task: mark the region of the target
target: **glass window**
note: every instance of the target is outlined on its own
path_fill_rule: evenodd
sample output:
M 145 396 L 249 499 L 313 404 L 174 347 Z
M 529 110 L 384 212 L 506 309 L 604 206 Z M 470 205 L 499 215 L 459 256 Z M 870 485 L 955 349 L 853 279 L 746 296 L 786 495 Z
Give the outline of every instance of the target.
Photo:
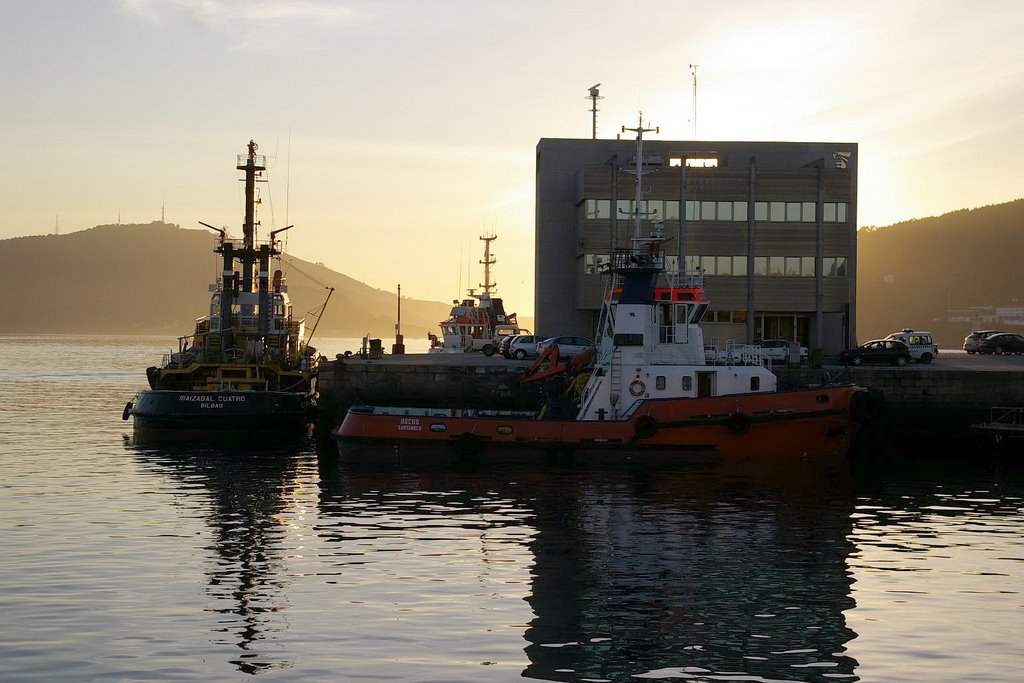
M 686 203 L 686 220 L 696 220 L 698 215 L 697 210 L 698 202 L 689 199 Z
M 754 256 L 754 276 L 767 276 L 767 257 L 762 257 Z
M 617 200 L 617 210 L 619 217 L 627 216 L 631 216 L 633 213 L 633 200 L 621 200 Z
M 801 261 L 800 257 L 785 257 L 785 276 L 800 276 Z
M 701 220 L 715 220 L 715 212 L 716 202 L 712 201 L 701 201 Z
M 606 219 L 610 217 L 610 200 L 606 199 L 588 199 L 586 202 L 586 219 Z
M 836 275 L 836 258 L 832 257 L 824 257 L 822 263 L 823 276 L 832 277 Z
M 815 257 L 801 257 L 801 275 L 805 277 L 813 277 L 815 274 Z
M 816 202 L 802 202 L 802 209 L 801 218 L 802 222 L 816 222 Z
M 768 206 L 768 202 L 755 202 L 755 221 L 767 221 L 769 215 Z
M 801 220 L 802 213 L 801 209 L 802 205 L 800 202 L 786 202 L 786 222 L 800 222 Z
M 840 277 L 847 277 L 847 257 L 837 257 L 836 262 L 836 275 Z
M 760 391 L 760 376 L 750 376 L 750 387 L 751 391 Z
M 747 213 L 747 201 L 735 201 L 734 200 L 732 210 L 733 221 L 747 221 L 748 218 Z
M 664 390 L 666 387 L 666 376 L 656 376 L 655 386 L 657 390 Z
M 744 255 L 740 256 L 732 256 L 732 274 L 735 276 L 747 276 L 747 257 Z
M 773 256 L 768 258 L 768 275 L 773 276 L 780 276 L 784 275 L 785 269 L 785 258 L 780 256 Z
M 700 265 L 701 261 L 701 257 L 697 255 L 685 255 L 685 269 L 691 271 L 696 270 Z
M 824 203 L 823 208 L 823 218 L 824 222 L 836 222 L 836 203 Z
M 692 391 L 692 376 L 682 376 L 682 391 Z
M 732 275 L 732 256 L 718 256 L 716 266 L 716 275 Z
M 679 200 L 666 200 L 664 203 L 664 212 L 665 210 L 664 219 L 667 220 L 679 220 Z
M 650 213 L 647 220 L 664 220 L 665 218 L 664 200 L 646 200 L 646 211 Z
M 733 202 L 721 202 L 717 202 L 717 219 L 723 221 L 729 221 L 733 220 Z
M 714 256 L 702 256 L 701 259 L 701 266 L 704 270 L 705 274 L 710 275 L 715 275 L 716 257 Z
M 842 203 L 837 203 L 837 222 L 847 222 L 847 203 L 840 202 Z
M 769 220 L 772 222 L 783 222 L 785 219 L 785 202 L 779 202 L 770 202 L 769 207 Z
M 732 322 L 739 324 L 745 324 L 748 319 L 747 311 L 732 311 Z
M 602 272 L 602 266 L 608 263 L 609 259 L 608 255 L 602 254 L 589 254 L 585 254 L 585 274 L 597 274 Z
M 678 255 L 665 255 L 665 266 L 666 270 L 673 271 L 678 269 Z

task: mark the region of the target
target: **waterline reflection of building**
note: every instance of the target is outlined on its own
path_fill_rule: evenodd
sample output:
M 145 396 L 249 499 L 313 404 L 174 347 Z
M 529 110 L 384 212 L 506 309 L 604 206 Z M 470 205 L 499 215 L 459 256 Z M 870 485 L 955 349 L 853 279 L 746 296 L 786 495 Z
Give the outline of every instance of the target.
M 815 467 L 732 469 L 718 463 L 655 471 L 518 469 L 481 472 L 419 471 L 363 472 L 321 464 L 322 514 L 339 514 L 353 498 L 374 499 L 418 513 L 421 526 L 480 524 L 480 564 L 493 566 L 512 561 L 509 532 L 522 540 L 532 557 L 524 596 L 534 616 L 522 627 L 528 663 L 520 675 L 540 680 L 623 679 L 667 668 L 697 667 L 710 672 L 742 672 L 763 678 L 817 680 L 821 673 L 852 677 L 857 663 L 842 652 L 854 636 L 842 614 L 853 607 L 847 563 L 853 496 L 846 470 Z M 492 511 L 501 506 L 513 515 L 499 522 Z M 358 536 L 357 525 L 347 525 L 348 533 Z

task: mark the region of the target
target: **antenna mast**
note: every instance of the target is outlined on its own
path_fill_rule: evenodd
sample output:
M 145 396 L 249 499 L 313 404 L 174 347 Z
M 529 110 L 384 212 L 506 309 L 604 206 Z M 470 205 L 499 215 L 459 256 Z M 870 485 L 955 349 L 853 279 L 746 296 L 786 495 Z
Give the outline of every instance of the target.
M 692 75 L 692 99 L 693 115 L 692 119 L 693 129 L 693 139 L 697 139 L 697 72 L 698 64 L 691 64 L 689 65 Z
M 592 106 L 591 110 L 592 116 L 592 139 L 597 139 L 597 116 L 598 110 L 597 105 L 597 101 L 604 98 L 599 95 L 599 91 L 598 89 L 601 84 L 599 83 L 589 88 L 589 94 L 586 98 L 592 100 Z
M 484 265 L 484 279 L 486 281 L 478 286 L 483 288 L 485 294 L 489 294 L 496 284 L 491 281 L 491 276 L 490 267 L 497 262 L 490 252 L 490 243 L 497 238 L 494 234 L 489 236 L 480 236 L 479 239 L 485 242 L 485 246 L 484 259 L 479 262 Z
M 660 127 L 650 128 L 643 127 L 641 110 L 639 117 L 639 123 L 637 128 L 626 128 L 623 124 L 621 132 L 630 131 L 636 133 L 637 146 L 636 167 L 635 171 L 637 178 L 635 204 L 633 213 L 634 221 L 634 238 L 640 238 L 641 234 L 641 225 L 642 219 L 656 212 L 647 212 L 641 211 L 642 201 L 642 185 L 641 180 L 643 173 L 643 133 L 648 132 L 653 132 L 660 133 Z

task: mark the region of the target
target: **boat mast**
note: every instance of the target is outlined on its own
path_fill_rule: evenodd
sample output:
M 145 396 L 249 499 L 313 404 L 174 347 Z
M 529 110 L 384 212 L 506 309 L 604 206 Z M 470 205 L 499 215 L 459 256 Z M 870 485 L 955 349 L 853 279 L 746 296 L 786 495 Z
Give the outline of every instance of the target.
M 484 278 L 485 282 L 479 285 L 484 290 L 484 294 L 489 296 L 492 289 L 496 287 L 496 283 L 491 282 L 491 274 L 490 267 L 496 263 L 496 258 L 492 257 L 490 250 L 490 243 L 497 238 L 494 234 L 489 236 L 480 236 L 479 239 L 485 242 L 485 249 L 484 258 L 480 262 L 484 267 Z
M 643 133 L 648 132 L 660 133 L 660 127 L 650 128 L 644 128 L 642 120 L 642 110 L 639 114 L 639 122 L 637 128 L 626 128 L 623 124 L 622 132 L 630 131 L 636 133 L 636 179 L 635 202 L 633 213 L 634 221 L 634 239 L 639 239 L 641 235 L 642 219 L 657 212 L 647 212 L 641 211 L 642 199 L 643 153 Z
M 266 170 L 265 156 L 256 154 L 258 147 L 254 140 L 249 140 L 247 156 L 238 156 L 237 169 L 245 172 L 245 176 L 242 180 L 245 184 L 245 217 L 243 227 L 243 248 L 239 256 L 242 267 L 242 275 L 241 292 L 254 292 L 253 275 L 256 258 L 255 244 L 256 230 L 258 223 L 256 206 L 259 201 L 256 195 L 256 180 L 262 180 L 262 172 Z

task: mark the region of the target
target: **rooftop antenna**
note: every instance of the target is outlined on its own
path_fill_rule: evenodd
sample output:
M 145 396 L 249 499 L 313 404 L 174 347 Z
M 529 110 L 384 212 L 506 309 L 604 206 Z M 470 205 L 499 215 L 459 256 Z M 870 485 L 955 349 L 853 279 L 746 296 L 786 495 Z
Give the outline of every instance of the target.
M 597 139 L 597 116 L 598 110 L 597 105 L 597 101 L 604 98 L 599 95 L 599 91 L 598 89 L 601 84 L 599 83 L 589 88 L 589 94 L 586 99 L 590 99 L 592 102 L 591 114 L 592 112 L 592 139 Z
M 166 198 L 162 197 L 161 210 L 161 223 L 165 223 L 165 199 Z
M 693 114 L 692 118 L 693 130 L 693 140 L 697 139 L 697 72 L 698 64 L 691 64 L 689 65 L 692 75 L 692 102 Z
M 496 263 L 496 259 L 490 253 L 490 243 L 495 240 L 497 236 L 493 235 L 488 235 L 480 236 L 479 239 L 485 242 L 485 246 L 484 259 L 479 262 L 484 265 L 484 278 L 485 282 L 478 285 L 483 288 L 484 292 L 489 295 L 496 284 L 491 281 L 491 266 Z
M 623 124 L 621 132 L 630 131 L 636 133 L 637 137 L 636 167 L 635 172 L 637 177 L 635 205 L 632 214 L 634 218 L 634 238 L 640 239 L 641 234 L 641 223 L 643 219 L 658 212 L 657 211 L 647 212 L 641 210 L 642 202 L 642 185 L 641 180 L 643 173 L 643 133 L 648 132 L 660 133 L 660 127 L 650 128 L 644 128 L 642 121 L 642 110 L 639 114 L 639 123 L 637 128 L 626 128 Z M 627 172 L 633 172 L 630 168 Z

